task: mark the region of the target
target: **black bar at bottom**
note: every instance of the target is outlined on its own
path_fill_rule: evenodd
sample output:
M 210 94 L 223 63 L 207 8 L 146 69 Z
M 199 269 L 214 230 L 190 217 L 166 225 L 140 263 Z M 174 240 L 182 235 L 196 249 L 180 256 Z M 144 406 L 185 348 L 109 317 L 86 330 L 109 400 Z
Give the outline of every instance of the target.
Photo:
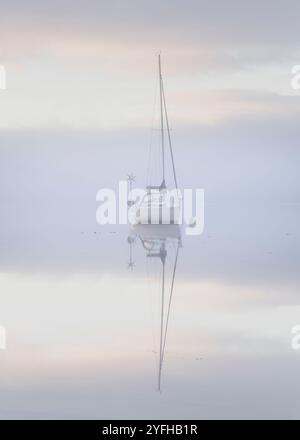
M 64 436 L 69 439 L 82 439 L 86 440 L 120 438 L 124 438 L 129 439 L 166 437 L 173 438 L 185 438 L 185 437 L 197 439 L 201 437 L 212 436 L 222 437 L 227 434 L 236 435 L 240 438 L 244 437 L 247 432 L 247 436 L 262 434 L 265 432 L 270 436 L 272 429 L 276 430 L 277 436 L 281 434 L 286 437 L 290 428 L 296 428 L 295 422 L 291 423 L 286 421 L 190 421 L 169 420 L 167 421 L 154 421 L 114 420 L 106 421 L 102 420 L 98 421 L 94 420 L 90 421 L 82 420 L 50 420 L 6 421 L 0 421 L 0 438 L 6 440 L 16 436 L 20 439 L 24 438 L 35 439 L 53 438 L 54 439 Z

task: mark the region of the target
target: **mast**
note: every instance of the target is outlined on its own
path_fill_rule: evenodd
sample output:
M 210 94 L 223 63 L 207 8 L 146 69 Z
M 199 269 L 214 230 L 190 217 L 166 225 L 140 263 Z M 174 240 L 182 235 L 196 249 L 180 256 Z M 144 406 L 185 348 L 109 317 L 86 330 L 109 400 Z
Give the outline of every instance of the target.
M 161 186 L 163 188 L 165 188 L 165 150 L 164 127 L 164 117 L 165 119 L 166 126 L 168 137 L 168 141 L 171 159 L 174 181 L 176 189 L 178 189 L 178 185 L 177 180 L 174 160 L 172 144 L 170 132 L 169 121 L 168 117 L 164 87 L 161 69 L 161 56 L 159 53 L 159 71 L 160 93 L 160 103 L 161 125 L 161 133 L 162 155 L 163 179 Z
M 163 81 L 162 83 L 162 89 L 163 103 L 165 112 L 166 124 L 168 136 L 169 146 L 172 164 L 173 173 L 175 186 L 178 191 L 178 187 L 176 173 L 174 160 L 173 151 L 170 132 L 169 122 L 166 104 L 165 94 L 164 90 Z
M 161 129 L 161 138 L 162 158 L 162 182 L 161 187 L 165 189 L 165 156 L 164 135 L 164 121 L 163 112 L 164 108 L 163 101 L 163 85 L 161 69 L 161 56 L 159 53 L 158 57 L 159 71 L 159 75 L 160 95 L 160 109 Z

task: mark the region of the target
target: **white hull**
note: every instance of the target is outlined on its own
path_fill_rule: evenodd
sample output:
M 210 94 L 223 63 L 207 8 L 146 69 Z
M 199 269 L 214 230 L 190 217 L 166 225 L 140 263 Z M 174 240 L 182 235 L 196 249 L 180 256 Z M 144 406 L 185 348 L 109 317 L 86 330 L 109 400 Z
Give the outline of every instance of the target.
M 136 215 L 136 219 L 138 224 L 153 224 L 151 225 L 163 224 L 167 225 L 174 224 L 179 224 L 180 214 L 180 207 L 173 207 L 169 208 L 163 207 L 153 207 L 150 209 L 147 207 L 141 207 Z
M 181 224 L 181 209 L 180 205 L 172 207 L 160 206 L 145 206 L 140 206 L 135 208 L 132 207 L 133 212 L 131 216 L 130 220 L 133 225 L 139 224 L 146 225 L 164 225 Z

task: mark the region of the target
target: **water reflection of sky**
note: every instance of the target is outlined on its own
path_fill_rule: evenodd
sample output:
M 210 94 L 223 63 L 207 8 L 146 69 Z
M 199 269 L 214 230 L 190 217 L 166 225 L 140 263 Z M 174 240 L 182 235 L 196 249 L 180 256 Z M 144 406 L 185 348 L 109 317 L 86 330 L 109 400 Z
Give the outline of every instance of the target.
M 162 377 L 162 393 L 157 393 L 157 374 L 160 327 L 160 261 L 147 259 L 139 239 L 132 245 L 133 270 L 128 270 L 129 250 L 127 226 L 109 226 L 101 228 L 95 223 L 95 196 L 99 187 L 113 185 L 133 166 L 126 153 L 122 165 L 118 162 L 112 176 L 101 162 L 101 155 L 90 138 L 89 155 L 78 140 L 70 159 L 70 147 L 40 150 L 32 146 L 17 156 L 13 154 L 17 144 L 2 151 L 6 166 L 2 166 L 1 194 L 4 208 L 0 231 L 1 297 L 0 324 L 7 328 L 7 351 L 0 351 L 0 403 L 1 417 L 142 418 L 299 417 L 299 389 L 297 374 L 300 360 L 299 353 L 291 350 L 291 327 L 300 323 L 299 293 L 299 207 L 293 184 L 294 167 L 281 185 L 275 173 L 269 175 L 273 184 L 261 189 L 251 184 L 262 179 L 261 171 L 253 165 L 259 162 L 259 150 L 251 154 L 253 167 L 249 170 L 241 154 L 237 159 L 245 177 L 243 189 L 237 188 L 241 172 L 228 175 L 225 169 L 216 177 L 203 169 L 200 185 L 206 188 L 205 229 L 203 236 L 189 237 L 183 233 L 178 262 Z M 166 282 L 169 286 L 176 248 L 170 246 L 168 250 Z M 192 164 L 190 185 L 197 186 L 197 173 Z M 110 164 L 114 163 L 114 151 L 106 152 L 105 159 Z M 189 172 L 180 161 L 181 176 L 188 176 Z M 205 147 L 202 154 L 213 161 Z M 222 189 L 222 179 L 230 194 Z M 290 150 L 291 158 L 299 154 Z M 221 159 L 214 159 L 220 168 Z
M 299 322 L 297 256 L 299 249 L 294 208 L 286 207 L 282 211 L 273 208 L 259 211 L 267 215 L 255 220 L 255 226 L 244 219 L 249 228 L 248 237 L 242 239 L 236 223 L 208 222 L 205 235 L 196 239 L 185 238 L 179 259 L 163 374 L 163 394 L 158 396 L 156 390 L 157 358 L 159 338 L 160 266 L 154 262 L 148 263 L 139 244 L 135 243 L 133 253 L 136 266 L 133 272 L 127 270 L 128 253 L 127 232 L 121 228 L 109 228 L 101 232 L 89 229 L 63 233 L 47 231 L 46 235 L 35 232 L 21 236 L 3 257 L 4 269 L 1 275 L 1 319 L 7 330 L 8 350 L 2 353 L 1 380 L 5 405 L 4 415 L 44 416 L 121 417 L 173 417 L 180 416 L 199 417 L 263 415 L 296 415 L 298 390 L 297 383 L 298 355 L 290 350 L 291 327 Z

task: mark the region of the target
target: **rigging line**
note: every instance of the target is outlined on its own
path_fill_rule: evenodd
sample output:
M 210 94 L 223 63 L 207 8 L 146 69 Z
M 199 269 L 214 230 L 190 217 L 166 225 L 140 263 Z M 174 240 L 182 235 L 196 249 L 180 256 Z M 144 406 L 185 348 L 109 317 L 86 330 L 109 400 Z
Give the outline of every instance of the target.
M 160 94 L 160 103 L 161 123 L 161 136 L 162 156 L 162 173 L 163 183 L 165 180 L 165 165 L 164 138 L 164 127 L 163 108 L 163 85 L 162 81 L 161 64 L 161 56 L 159 53 L 158 57 L 159 63 L 159 74 Z
M 167 111 L 165 95 L 163 81 L 162 84 L 162 93 L 164 106 L 165 112 L 166 123 L 168 136 L 169 146 L 172 164 L 174 179 L 176 189 L 178 190 L 178 187 L 176 173 L 174 160 L 173 151 L 172 145 L 170 132 L 168 115 Z
M 152 152 L 153 138 L 154 125 L 155 113 L 156 106 L 157 100 L 157 92 L 158 86 L 156 82 L 155 90 L 154 101 L 152 113 L 151 124 L 150 135 L 148 153 L 147 173 L 147 184 L 150 184 L 150 168 Z
M 163 327 L 164 307 L 164 294 L 165 274 L 165 261 L 163 261 L 162 280 L 162 292 L 161 311 L 161 324 L 160 343 L 160 353 L 159 364 L 158 383 L 158 389 L 160 392 L 161 380 L 162 363 L 162 359 L 163 335 Z
M 171 288 L 168 306 L 165 331 L 164 338 L 162 356 L 162 361 L 163 363 L 165 349 L 166 343 L 167 333 L 169 320 L 171 304 L 173 292 L 175 277 L 176 272 L 177 264 L 179 249 L 179 240 L 178 242 L 176 254 L 174 265 L 173 273 L 172 278 Z

